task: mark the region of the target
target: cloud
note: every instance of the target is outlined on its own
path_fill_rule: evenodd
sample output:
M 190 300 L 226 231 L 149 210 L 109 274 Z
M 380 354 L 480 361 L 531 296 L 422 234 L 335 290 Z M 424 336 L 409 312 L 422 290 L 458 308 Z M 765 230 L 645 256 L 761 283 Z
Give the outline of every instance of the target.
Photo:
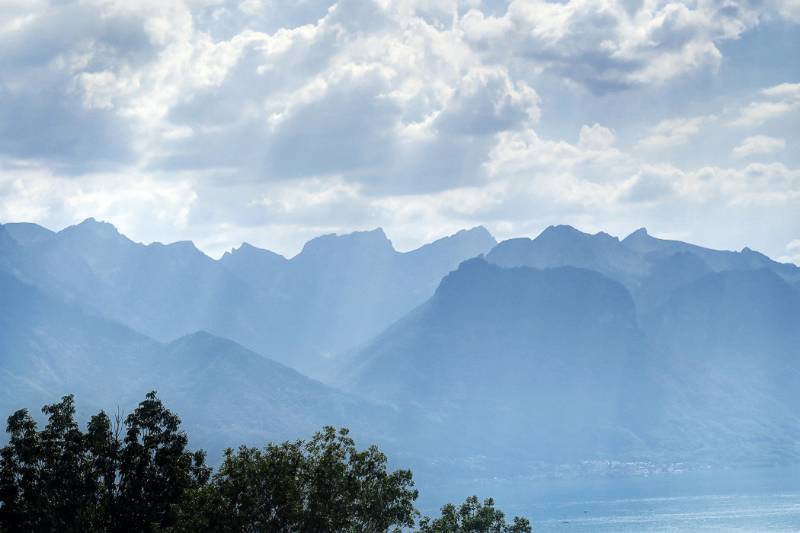
M 785 247 L 785 255 L 778 258 L 778 261 L 790 263 L 794 263 L 800 266 L 800 239 L 796 239 L 789 242 Z
M 619 1 L 591 2 L 578 1 L 554 2 L 516 0 L 509 3 L 507 11 L 502 16 L 488 16 L 478 9 L 467 11 L 460 23 L 468 42 L 489 54 L 499 55 L 508 54 L 588 87 L 593 92 L 602 93 L 636 86 L 665 83 L 678 77 L 704 70 L 715 71 L 719 66 L 723 57 L 717 45 L 723 41 L 739 38 L 746 30 L 759 24 L 762 14 L 776 12 L 774 8 L 758 8 L 745 3 L 736 5 L 713 2 L 685 3 L 671 2 L 632 4 Z
M 701 132 L 702 127 L 715 119 L 715 116 L 698 116 L 700 117 L 680 118 L 676 118 L 664 120 L 659 123 L 649 131 L 648 136 L 638 142 L 638 146 L 648 149 L 659 149 L 668 148 L 684 144 Z
M 764 135 L 757 135 L 745 138 L 740 145 L 734 148 L 732 152 L 733 157 L 738 159 L 743 158 L 750 157 L 754 155 L 767 155 L 784 149 L 786 144 L 785 139 L 772 137 Z
M 439 133 L 452 133 L 458 135 L 485 135 L 518 128 L 527 124 L 531 125 L 539 119 L 539 98 L 535 91 L 524 82 L 513 83 L 504 69 L 489 69 L 484 67 L 473 69 L 461 79 L 453 94 L 431 124 Z
M 623 184 L 619 192 L 619 199 L 624 202 L 642 203 L 651 202 L 656 202 L 665 198 L 678 194 L 685 177 L 684 173 L 677 169 L 668 165 L 653 166 L 645 165 L 630 180 Z
M 800 83 L 785 83 L 762 90 L 761 95 L 769 100 L 752 102 L 739 111 L 738 117 L 731 121 L 729 125 L 747 127 L 758 126 L 768 121 L 793 112 L 800 108 Z
M 742 168 L 704 167 L 684 174 L 685 183 L 683 194 L 691 197 L 694 201 L 703 202 L 721 201 L 730 206 L 767 206 L 790 205 L 800 200 L 800 169 L 789 168 L 780 163 L 752 163 Z
M 612 130 L 596 123 L 591 126 L 586 125 L 582 126 L 579 135 L 578 147 L 584 148 L 602 150 L 611 148 L 615 141 L 615 135 Z
M 406 247 L 464 226 L 485 222 L 502 237 L 532 231 L 549 222 L 571 222 L 599 228 L 648 215 L 665 221 L 681 210 L 718 205 L 731 209 L 787 209 L 797 202 L 795 161 L 728 168 L 729 145 L 706 160 L 657 165 L 658 150 L 703 139 L 720 140 L 722 115 L 737 125 L 753 126 L 792 112 L 800 105 L 800 83 L 782 83 L 752 94 L 735 113 L 711 109 L 708 100 L 694 99 L 690 110 L 664 94 L 691 94 L 723 64 L 722 43 L 743 38 L 755 27 L 783 18 L 796 21 L 792 2 L 712 2 L 546 1 L 354 0 L 189 0 L 130 2 L 116 0 L 0 2 L 0 217 L 36 220 L 58 227 L 90 215 L 108 219 L 141 240 L 191 238 L 215 253 L 242 238 L 290 252 L 314 234 L 382 225 Z M 767 155 L 755 136 L 734 149 L 734 156 Z M 654 102 L 648 113 L 615 112 L 614 102 Z M 725 88 L 714 102 L 729 102 L 747 88 Z M 792 145 L 792 132 L 778 134 Z
M 80 180 L 65 176 L 54 175 L 50 170 L 33 165 L 23 164 L 0 170 L 0 221 L 34 221 L 57 228 L 91 217 L 114 221 L 122 231 L 152 235 L 162 232 L 175 235 L 186 229 L 192 207 L 197 198 L 193 183 L 188 178 L 165 182 L 150 175 L 93 173 L 84 175 Z

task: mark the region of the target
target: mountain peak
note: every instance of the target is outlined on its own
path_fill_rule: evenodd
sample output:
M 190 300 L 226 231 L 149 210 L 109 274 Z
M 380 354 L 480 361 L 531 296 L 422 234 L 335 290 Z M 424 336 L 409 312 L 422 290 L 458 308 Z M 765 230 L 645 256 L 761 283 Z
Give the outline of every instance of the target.
M 493 235 L 483 226 L 479 225 L 468 229 L 462 229 L 449 238 L 459 241 L 472 243 L 474 245 L 483 247 L 487 251 L 497 244 L 497 242 Z
M 342 251 L 350 252 L 355 251 L 366 253 L 395 252 L 393 245 L 381 227 L 375 229 L 366 231 L 358 231 L 347 234 L 328 234 L 317 237 L 307 242 L 298 256 L 334 253 Z
M 569 225 L 551 225 L 541 232 L 534 240 L 539 241 L 570 241 L 589 240 L 589 239 L 601 241 L 618 241 L 618 238 L 601 231 L 595 234 L 590 234 L 579 230 Z
M 10 236 L 16 241 L 23 246 L 47 240 L 56 233 L 44 227 L 34 223 L 20 222 L 22 223 L 10 223 L 3 225 Z
M 465 229 L 460 230 L 454 234 L 454 236 L 465 235 L 475 236 L 481 238 L 486 238 L 490 239 L 494 241 L 495 240 L 493 236 L 486 227 L 482 225 L 478 225 L 471 228 Z
M 467 229 L 462 229 L 453 234 L 438 239 L 432 242 L 423 245 L 407 253 L 414 255 L 432 253 L 443 248 L 469 250 L 466 257 L 488 252 L 493 247 L 498 243 L 485 227 L 480 225 Z
M 230 257 L 234 256 L 241 257 L 253 257 L 266 255 L 277 258 L 285 259 L 283 256 L 273 251 L 255 246 L 247 242 L 242 242 L 240 246 L 236 248 L 232 248 L 229 252 L 225 252 L 224 257 Z
M 115 226 L 109 222 L 105 221 L 99 221 L 93 217 L 88 217 L 78 224 L 78 226 L 87 227 L 103 228 L 104 230 L 108 230 L 113 229 L 113 231 L 117 232 Z
M 570 236 L 584 236 L 589 234 L 584 233 L 569 225 L 550 225 L 541 232 L 537 239 L 543 237 Z
M 193 241 L 189 240 L 182 240 L 180 241 L 176 241 L 165 246 L 171 247 L 175 249 L 187 250 L 196 251 L 194 250 L 200 251 L 196 246 Z
M 121 237 L 127 240 L 117 229 L 113 224 L 105 221 L 98 221 L 93 217 L 89 217 L 76 225 L 70 226 L 60 231 L 59 235 L 72 235 L 76 234 L 108 239 Z
M 621 241 L 624 244 L 635 248 L 641 246 L 642 246 L 654 240 L 654 239 L 648 232 L 646 228 L 642 227 L 631 233 Z
M 580 244 L 592 242 L 597 243 L 605 242 L 608 243 L 620 243 L 618 238 L 602 231 L 592 234 L 581 231 L 569 225 L 550 225 L 534 239 L 534 242 L 540 243 L 556 244 L 561 245 L 567 243 Z
M 219 260 L 221 264 L 252 285 L 264 288 L 271 288 L 276 276 L 288 266 L 288 259 L 277 253 L 251 245 L 244 241 L 239 247 L 225 253 Z

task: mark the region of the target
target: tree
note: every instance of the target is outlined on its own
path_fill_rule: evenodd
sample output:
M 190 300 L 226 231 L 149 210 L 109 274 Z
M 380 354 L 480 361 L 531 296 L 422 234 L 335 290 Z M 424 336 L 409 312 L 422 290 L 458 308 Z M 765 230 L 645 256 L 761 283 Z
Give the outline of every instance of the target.
M 91 506 L 91 479 L 87 478 L 84 468 L 86 460 L 82 434 L 74 418 L 75 410 L 73 396 L 64 396 L 60 402 L 44 406 L 42 411 L 50 418 L 44 429 L 38 433 L 36 423 L 25 410 L 16 411 L 8 420 L 7 431 L 10 435 L 9 444 L 0 453 L 0 523 L 12 530 L 27 531 L 55 531 L 74 532 L 86 530 L 84 516 Z
M 0 527 L 12 531 L 34 531 L 38 525 L 36 509 L 41 508 L 43 502 L 38 470 L 41 456 L 40 436 L 35 422 L 26 410 L 22 409 L 9 416 L 6 430 L 9 435 L 9 444 L 0 451 Z
M 153 391 L 124 422 L 126 433 L 124 441 L 120 440 L 120 416 L 115 428 L 104 412 L 92 417 L 84 434 L 76 422 L 73 396 L 64 396 L 60 402 L 42 407 L 49 420 L 41 432 L 26 410 L 16 411 L 8 420 L 9 443 L 0 452 L 0 529 L 18 532 L 37 531 L 81 532 L 88 531 L 148 531 L 173 525 L 172 507 L 183 499 L 184 493 L 206 483 L 211 472 L 204 464 L 204 452 L 188 452 L 186 435 L 179 429 L 180 419 L 164 407 Z
M 346 429 L 327 427 L 310 440 L 268 445 L 263 451 L 254 448 L 240 447 L 237 453 L 227 449 L 223 464 L 209 486 L 196 490 L 180 509 L 178 531 L 213 530 L 217 531 L 274 532 L 371 532 L 400 531 L 402 527 L 413 527 L 416 514 L 413 504 L 417 496 L 410 470 L 387 472 L 387 457 L 374 446 L 362 451 L 357 450 Z
M 494 501 L 490 498 L 485 499 L 482 505 L 477 496 L 470 496 L 458 509 L 452 504 L 445 505 L 441 510 L 441 517 L 433 520 L 427 517 L 421 519 L 419 533 L 531 533 L 532 529 L 528 520 L 523 518 L 515 517 L 511 524 L 507 524 L 503 512 L 494 508 Z
M 263 450 L 244 446 L 226 450 L 223 463 L 214 476 L 205 464 L 205 452 L 188 450 L 188 437 L 180 428 L 180 419 L 163 405 L 152 391 L 127 418 L 118 413 L 113 421 L 102 411 L 91 418 L 84 433 L 76 422 L 74 398 L 70 395 L 41 409 L 49 420 L 42 431 L 26 410 L 19 410 L 8 418 L 9 444 L 0 450 L 0 531 L 19 532 L 176 532 L 211 531 L 221 533 L 379 533 L 413 528 L 418 514 L 413 505 L 418 495 L 410 470 L 389 471 L 387 457 L 375 446 L 358 451 L 347 429 L 324 428 L 310 439 L 267 445 Z M 516 517 L 509 526 L 490 498 L 481 503 L 473 496 L 457 510 L 451 503 L 442 508 L 441 519 L 424 518 L 417 533 L 531 533 L 529 521 Z
M 187 450 L 188 438 L 180 429 L 180 418 L 169 411 L 157 397 L 155 392 L 150 392 L 134 411 L 125 420 L 126 432 L 119 460 L 119 490 L 117 506 L 120 531 L 145 531 L 154 526 L 166 527 L 174 524 L 172 507 L 180 502 L 184 492 L 205 485 L 210 475 L 210 469 L 205 466 L 205 455 L 203 451 L 191 452 Z

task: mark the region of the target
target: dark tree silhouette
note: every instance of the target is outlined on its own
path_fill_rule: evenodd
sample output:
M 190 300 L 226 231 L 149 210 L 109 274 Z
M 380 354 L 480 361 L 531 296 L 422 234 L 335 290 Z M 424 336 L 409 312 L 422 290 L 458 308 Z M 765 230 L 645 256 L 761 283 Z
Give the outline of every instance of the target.
M 327 427 L 309 439 L 267 445 L 263 450 L 244 446 L 235 451 L 226 449 L 224 462 L 214 476 L 205 464 L 205 452 L 188 450 L 188 438 L 180 428 L 180 419 L 164 406 L 153 391 L 125 419 L 118 413 L 113 421 L 103 411 L 92 417 L 83 433 L 75 420 L 75 405 L 72 395 L 42 409 L 49 420 L 42 431 L 26 410 L 19 410 L 8 418 L 9 444 L 0 450 L 0 532 L 170 532 L 369 533 L 397 532 L 414 527 L 418 513 L 413 505 L 418 495 L 410 470 L 388 471 L 386 456 L 375 446 L 359 451 L 347 430 Z M 421 520 L 419 533 L 531 533 L 527 520 L 516 518 L 509 526 L 490 498 L 481 503 L 473 496 L 458 509 L 449 504 L 442 508 L 442 518 Z
M 319 532 L 383 532 L 413 526 L 416 513 L 413 504 L 417 496 L 410 470 L 387 472 L 387 458 L 374 446 L 362 451 L 357 450 L 346 429 L 327 427 L 310 440 L 268 445 L 264 450 L 242 447 L 236 452 L 228 449 L 222 466 L 209 485 L 198 490 L 180 508 L 179 531 L 215 530 L 224 531 Z
M 0 451 L 0 528 L 15 532 L 40 531 L 76 532 L 93 531 L 149 531 L 174 525 L 172 507 L 182 499 L 186 491 L 204 485 L 210 476 L 210 470 L 205 465 L 203 452 L 187 452 L 187 437 L 180 429 L 180 419 L 164 407 L 152 391 L 125 421 L 126 435 L 122 442 L 105 412 L 92 417 L 84 435 L 76 422 L 73 396 L 66 396 L 58 403 L 45 406 L 42 410 L 49 419 L 43 431 L 37 431 L 37 425 L 26 410 L 17 411 L 8 420 L 9 444 Z
M 531 533 L 532 529 L 528 520 L 523 518 L 515 517 L 511 524 L 507 524 L 504 513 L 494 508 L 494 502 L 492 498 L 485 499 L 482 504 L 476 496 L 470 496 L 458 509 L 450 503 L 441 508 L 441 517 L 433 520 L 427 517 L 421 519 L 419 533 Z

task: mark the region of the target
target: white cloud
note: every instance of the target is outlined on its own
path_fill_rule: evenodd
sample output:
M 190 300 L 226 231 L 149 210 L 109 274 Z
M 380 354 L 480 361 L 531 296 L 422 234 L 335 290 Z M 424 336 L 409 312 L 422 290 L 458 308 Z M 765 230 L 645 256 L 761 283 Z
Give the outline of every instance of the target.
M 645 2 L 635 7 L 628 3 L 616 1 L 592 2 L 580 1 L 552 2 L 517 0 L 509 3 L 507 12 L 501 16 L 488 16 L 477 9 L 470 10 L 461 21 L 461 26 L 468 41 L 478 48 L 495 55 L 511 54 L 584 85 L 599 93 L 626 87 L 662 83 L 699 70 L 717 70 L 723 56 L 716 44 L 725 40 L 738 38 L 748 29 L 758 24 L 762 13 L 746 3 L 735 7 L 714 2 L 683 3 L 679 2 Z
M 686 178 L 684 173 L 677 169 L 668 165 L 643 165 L 635 175 L 621 186 L 619 192 L 619 199 L 624 202 L 645 203 L 657 202 L 680 193 Z
M 776 86 L 770 87 L 763 90 L 760 92 L 765 96 L 793 100 L 795 101 L 800 100 L 800 83 L 783 83 Z
M 612 130 L 596 123 L 590 126 L 586 125 L 582 126 L 579 135 L 579 140 L 578 145 L 583 148 L 602 150 L 611 148 L 615 141 L 615 135 Z
M 729 124 L 735 126 L 758 126 L 770 120 L 787 114 L 797 109 L 800 104 L 798 102 L 782 101 L 776 102 L 754 102 L 742 109 L 738 117 Z
M 749 127 L 760 125 L 768 121 L 788 114 L 800 109 L 800 83 L 785 83 L 762 90 L 760 94 L 770 100 L 752 102 L 739 111 L 738 117 L 731 121 L 729 125 Z
M 33 164 L 23 162 L 4 168 L 0 167 L 0 221 L 35 221 L 57 229 L 89 217 L 113 221 L 120 230 L 135 236 L 154 236 L 166 234 L 177 237 L 185 232 L 192 207 L 197 199 L 193 184 L 190 180 L 184 179 L 166 182 L 145 174 L 88 174 L 79 179 L 55 175 L 49 170 Z
M 764 135 L 757 135 L 745 138 L 740 145 L 734 148 L 732 152 L 733 157 L 738 158 L 744 158 L 756 155 L 764 155 L 771 154 L 784 149 L 786 144 L 785 139 L 772 137 Z
M 678 118 L 668 119 L 660 122 L 648 132 L 648 136 L 639 141 L 638 146 L 648 149 L 660 149 L 667 148 L 684 144 L 694 137 L 699 134 L 703 126 L 716 118 L 713 116 L 698 116 L 700 117 Z
M 699 168 L 652 164 L 656 151 L 630 150 L 630 145 L 658 149 L 693 142 L 719 128 L 712 111 L 693 106 L 698 115 L 667 119 L 646 132 L 637 124 L 654 116 L 616 116 L 600 108 L 616 90 L 631 98 L 654 97 L 696 76 L 712 75 L 722 60 L 722 41 L 743 38 L 751 28 L 777 17 L 793 18 L 792 2 L 774 0 L 764 3 L 583 1 L 511 1 L 506 8 L 475 1 L 403 0 L 396 2 L 361 0 L 187 0 L 135 2 L 87 0 L 79 2 L 0 2 L 0 217 L 35 220 L 59 227 L 86 215 L 107 218 L 140 240 L 194 238 L 213 252 L 244 238 L 291 253 L 303 239 L 321 233 L 382 225 L 402 245 L 409 246 L 467 225 L 486 223 L 502 237 L 531 231 L 541 224 L 563 221 L 594 227 L 658 213 L 662 220 L 693 206 L 745 209 L 787 208 L 797 202 L 797 172 L 789 161 L 727 169 L 720 161 L 703 161 Z M 756 125 L 791 112 L 800 105 L 800 83 L 785 83 L 759 91 L 731 120 L 740 125 Z M 768 149 L 755 136 L 733 151 L 742 158 Z M 658 99 L 657 109 L 674 109 L 677 117 L 690 112 Z M 559 90 L 570 104 L 555 108 Z
M 776 260 L 783 262 L 794 263 L 800 266 L 800 239 L 796 239 L 789 242 L 785 247 L 785 255 L 781 256 Z

